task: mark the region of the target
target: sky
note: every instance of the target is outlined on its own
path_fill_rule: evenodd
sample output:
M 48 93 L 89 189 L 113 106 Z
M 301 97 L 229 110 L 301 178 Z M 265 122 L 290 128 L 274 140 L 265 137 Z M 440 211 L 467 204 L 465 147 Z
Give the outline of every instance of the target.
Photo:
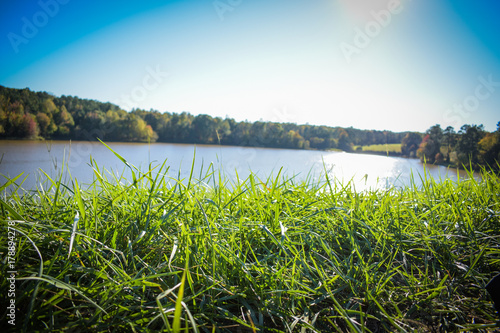
M 56 96 L 69 95 L 115 103 L 127 111 L 138 108 L 163 112 L 185 112 L 252 121 L 258 120 L 397 131 L 426 131 L 431 125 L 452 126 L 457 130 L 464 124 L 483 124 L 486 130 L 495 131 L 500 115 L 500 0 L 232 0 L 138 1 L 18 0 L 0 2 L 0 85 L 49 92 Z

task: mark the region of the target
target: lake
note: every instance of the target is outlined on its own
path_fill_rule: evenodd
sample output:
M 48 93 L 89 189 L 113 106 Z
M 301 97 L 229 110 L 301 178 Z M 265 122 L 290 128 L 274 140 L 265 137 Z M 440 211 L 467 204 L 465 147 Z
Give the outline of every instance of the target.
M 194 178 L 198 179 L 204 176 L 212 163 L 214 170 L 219 170 L 228 181 L 235 181 L 237 177 L 244 181 L 252 172 L 264 181 L 270 176 L 275 177 L 282 167 L 282 175 L 300 180 L 322 181 L 326 170 L 329 176 L 345 183 L 352 180 L 352 184 L 358 189 L 398 187 L 410 184 L 410 178 L 412 173 L 417 185 L 421 184 L 419 175 L 424 175 L 424 167 L 419 160 L 394 157 L 336 152 L 224 146 L 156 143 L 152 144 L 136 143 L 108 143 L 109 146 L 129 162 L 143 170 L 147 170 L 149 163 L 160 164 L 166 159 L 169 168 L 167 175 L 173 178 L 188 178 L 194 158 Z M 89 184 L 94 180 L 93 171 L 90 165 L 90 157 L 96 160 L 98 165 L 115 174 L 121 174 L 125 169 L 125 165 L 107 148 L 99 142 L 67 141 L 17 141 L 5 140 L 0 142 L 0 152 L 3 156 L 0 166 L 0 173 L 11 178 L 23 172 L 28 176 L 22 187 L 28 189 L 34 189 L 41 176 L 40 168 L 53 178 L 59 174 L 64 163 L 73 178 L 77 178 L 80 184 Z M 457 179 L 457 171 L 441 166 L 426 165 L 426 171 L 436 179 Z M 70 183 L 68 174 L 64 173 L 65 183 Z M 1 184 L 5 183 L 6 179 L 2 177 Z M 460 172 L 460 176 L 465 176 L 465 172 Z

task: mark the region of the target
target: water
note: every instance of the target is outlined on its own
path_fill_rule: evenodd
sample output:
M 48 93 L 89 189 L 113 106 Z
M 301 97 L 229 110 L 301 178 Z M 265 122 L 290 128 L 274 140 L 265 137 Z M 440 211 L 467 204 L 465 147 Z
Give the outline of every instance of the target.
M 109 146 L 129 162 L 143 170 L 147 170 L 149 164 L 158 165 L 167 159 L 166 165 L 170 167 L 167 174 L 171 178 L 188 178 L 194 158 L 194 178 L 203 177 L 211 164 L 215 170 L 221 170 L 226 179 L 233 181 L 238 177 L 243 181 L 252 172 L 264 181 L 270 176 L 275 177 L 282 167 L 282 175 L 300 180 L 324 180 L 325 169 L 330 177 L 345 183 L 350 181 L 357 189 L 398 187 L 410 184 L 410 178 L 412 173 L 417 185 L 421 184 L 419 175 L 424 175 L 424 167 L 418 160 L 393 157 L 333 152 L 204 145 L 166 144 L 162 143 L 149 144 L 134 143 L 108 143 Z M 60 173 L 63 163 L 67 165 L 66 170 L 83 185 L 93 182 L 93 171 L 90 165 L 90 157 L 96 160 L 99 167 L 104 167 L 109 175 L 121 173 L 127 168 L 112 152 L 99 142 L 65 141 L 0 141 L 0 153 L 4 155 L 0 165 L 0 173 L 11 178 L 23 172 L 28 176 L 23 184 L 24 188 L 33 189 L 39 181 L 42 170 L 52 177 L 56 177 Z M 440 166 L 426 165 L 427 173 L 436 179 L 457 179 L 457 171 Z M 65 183 L 70 183 L 69 174 L 64 173 Z M 4 184 L 6 180 L 3 176 L 0 183 Z M 466 176 L 461 171 L 460 176 Z

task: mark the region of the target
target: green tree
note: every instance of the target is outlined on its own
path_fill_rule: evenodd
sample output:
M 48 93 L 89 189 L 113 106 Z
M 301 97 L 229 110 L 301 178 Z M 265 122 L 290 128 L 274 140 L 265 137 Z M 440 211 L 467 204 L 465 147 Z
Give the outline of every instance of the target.
M 167 130 L 165 131 L 168 133 L 166 137 L 169 142 L 189 143 L 193 142 L 192 136 L 192 125 L 193 117 L 184 111 L 183 113 L 179 114 L 173 114 Z
M 6 108 L 4 107 L 3 98 L 5 96 L 0 96 L 0 134 L 3 135 L 5 134 L 5 129 L 8 120 L 7 113 L 5 110 Z
M 426 161 L 430 163 L 436 162 L 436 158 L 440 152 L 442 137 L 443 139 L 443 134 L 440 125 L 435 125 L 426 131 L 426 135 L 423 139 L 417 151 L 417 155 L 422 161 Z M 441 157 L 438 159 L 441 160 Z
M 479 154 L 479 160 L 481 164 L 487 165 L 497 170 L 500 166 L 499 164 L 500 162 L 500 122 L 498 122 L 496 132 L 492 133 L 488 133 L 480 140 L 478 144 Z
M 91 112 L 86 113 L 84 117 L 79 121 L 77 126 L 75 129 L 75 134 L 78 139 L 89 140 L 95 140 L 97 135 L 101 139 L 106 139 L 106 132 L 101 130 L 101 129 L 105 128 L 105 116 L 100 110 L 96 110 Z M 122 137 L 126 137 L 128 133 L 122 133 Z
M 216 131 L 218 142 L 222 142 L 221 143 L 225 142 L 225 139 L 231 135 L 231 127 L 230 123 L 227 118 L 223 120 L 219 118 L 216 118 L 217 122 L 217 126 Z
M 325 139 L 317 137 L 313 137 L 309 140 L 310 142 L 310 146 L 311 148 L 320 149 L 325 149 Z
M 51 98 L 46 98 L 43 104 L 43 112 L 47 114 L 51 115 L 58 111 L 58 109 Z
M 235 124 L 231 131 L 231 133 L 228 139 L 229 144 L 245 146 L 249 145 L 250 139 L 250 130 L 252 125 L 248 122 L 240 122 L 236 124 Z
M 36 116 L 36 119 L 38 123 L 40 131 L 40 135 L 43 137 L 48 137 L 49 135 L 49 127 L 51 123 L 51 119 L 49 117 L 46 113 L 38 112 Z
M 457 144 L 457 156 L 460 163 L 461 164 L 467 167 L 469 166 L 476 167 L 478 166 L 479 158 L 479 146 L 478 144 L 485 135 L 483 125 L 463 125 L 459 132 L 459 138 Z
M 456 140 L 457 135 L 453 127 L 452 126 L 448 126 L 443 132 L 443 142 L 446 146 L 446 155 L 445 159 L 449 164 L 450 160 L 450 155 L 451 149 L 455 146 L 456 142 L 457 138 Z
M 203 114 L 195 117 L 192 124 L 194 133 L 192 134 L 194 142 L 199 143 L 206 143 L 211 144 L 217 142 L 217 124 L 214 118 L 208 115 Z
M 56 118 L 55 122 L 57 123 L 57 134 L 60 136 L 65 137 L 69 136 L 71 130 L 74 126 L 74 120 L 72 116 L 67 110 L 65 106 L 64 105 L 60 108 L 60 112 L 56 113 L 55 119 Z
M 344 151 L 349 152 L 353 151 L 353 144 L 346 130 L 341 129 L 339 134 L 338 143 L 338 148 Z
M 412 157 L 416 157 L 416 153 L 418 148 L 422 141 L 422 137 L 420 133 L 414 132 L 408 132 L 402 140 L 401 145 L 401 151 L 403 156 Z
M 146 124 L 146 123 L 142 118 L 137 115 L 129 113 L 126 117 L 122 122 L 122 141 L 139 142 L 155 142 L 158 137 L 156 133 L 152 130 L 151 126 Z

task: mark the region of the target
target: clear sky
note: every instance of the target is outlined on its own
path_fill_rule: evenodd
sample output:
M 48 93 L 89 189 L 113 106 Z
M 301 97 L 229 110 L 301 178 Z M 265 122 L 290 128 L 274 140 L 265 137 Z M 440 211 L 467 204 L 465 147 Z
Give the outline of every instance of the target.
M 8 87 L 47 91 L 57 96 L 71 95 L 116 103 L 126 110 L 136 107 L 161 111 L 201 114 L 253 121 L 260 120 L 399 131 L 411 130 L 423 131 L 435 124 L 458 128 L 464 124 L 482 124 L 492 132 L 500 118 L 500 1 L 496 0 L 201 0 L 171 1 L 17 0 L 0 2 L 0 84 Z

